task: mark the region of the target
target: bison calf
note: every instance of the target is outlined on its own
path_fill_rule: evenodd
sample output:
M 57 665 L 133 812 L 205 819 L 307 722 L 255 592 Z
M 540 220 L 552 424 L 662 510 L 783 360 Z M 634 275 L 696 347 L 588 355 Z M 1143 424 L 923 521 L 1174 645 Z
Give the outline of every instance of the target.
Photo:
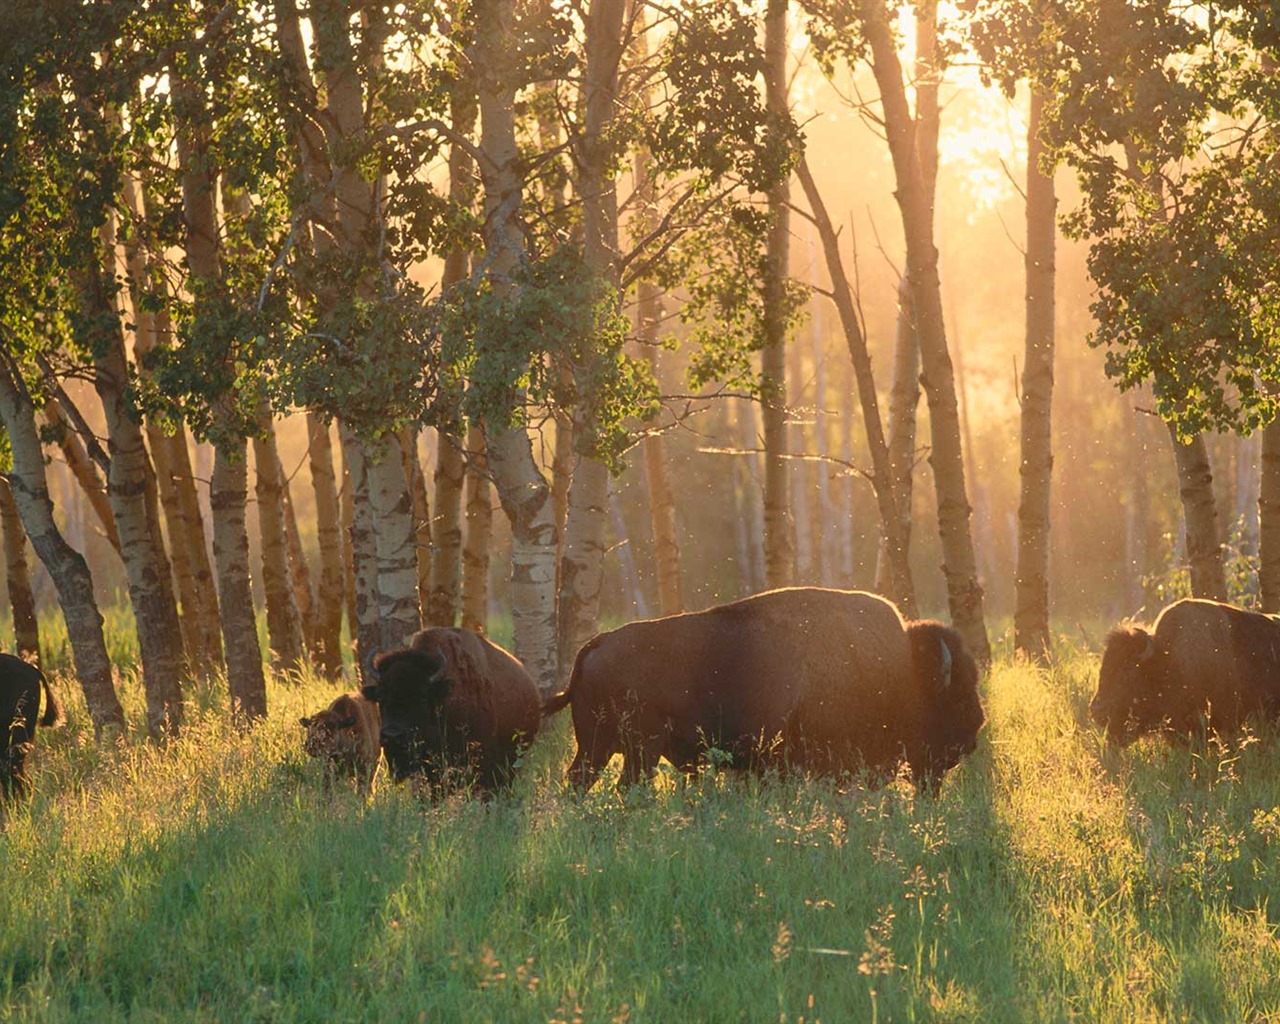
M 373 659 L 374 681 L 361 690 L 365 696 L 379 704 L 382 716 L 381 741 L 393 777 L 399 780 L 418 775 L 434 786 L 457 782 L 474 785 L 484 794 L 510 783 L 521 749 L 535 738 L 540 722 L 540 699 L 536 685 L 516 657 L 472 631 L 456 628 L 429 628 L 414 635 L 408 648 L 384 653 Z
M 905 623 L 894 605 L 871 593 L 788 587 L 699 612 L 635 622 L 593 638 L 579 651 L 567 691 L 544 706 L 544 714 L 571 703 L 578 752 L 568 772 L 573 785 L 588 789 L 614 752 L 624 754 L 624 784 L 653 771 L 660 756 L 688 772 L 708 746 L 728 752 L 737 766 L 756 767 L 776 762 L 828 774 L 865 767 L 882 778 L 905 759 L 918 786 L 933 791 L 944 773 L 972 749 L 985 718 L 977 695 L 978 667 L 954 630 L 936 622 Z
M 306 753 L 322 760 L 324 768 L 324 784 L 327 793 L 334 772 L 355 780 L 361 793 L 367 795 L 371 792 L 380 757 L 380 716 L 378 706 L 358 693 L 348 693 L 337 698 L 328 707 L 312 716 L 300 718 L 300 723 L 306 731 L 304 746 Z
M 1206 727 L 1217 732 L 1233 732 L 1251 715 L 1274 719 L 1280 712 L 1280 623 L 1268 616 L 1209 600 L 1189 599 L 1173 602 L 1160 613 L 1151 629 L 1129 623 L 1117 628 L 1106 638 L 1097 691 L 1090 705 L 1091 718 L 1114 740 L 1124 746 L 1145 733 L 1161 730 L 1177 735 L 1190 735 Z
M 33 747 L 42 686 L 45 694 L 45 713 L 37 722 L 46 727 L 58 726 L 63 720 L 61 708 L 41 670 L 11 654 L 0 654 L 0 728 L 3 732 L 3 745 L 0 757 L 0 804 L 27 796 L 31 789 L 26 770 L 26 758 Z

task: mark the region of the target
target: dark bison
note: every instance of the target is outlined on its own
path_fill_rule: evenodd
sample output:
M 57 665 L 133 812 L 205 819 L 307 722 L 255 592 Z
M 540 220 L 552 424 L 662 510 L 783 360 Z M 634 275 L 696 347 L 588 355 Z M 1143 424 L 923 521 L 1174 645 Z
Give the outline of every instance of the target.
M 3 731 L 3 755 L 0 759 L 0 803 L 25 796 L 31 791 L 25 765 L 26 758 L 33 746 L 39 710 L 41 686 L 45 694 L 45 712 L 38 724 L 49 728 L 62 723 L 62 710 L 40 669 L 10 654 L 0 654 L 0 727 Z
M 380 759 L 380 717 L 378 705 L 357 692 L 340 695 L 326 708 L 309 717 L 301 717 L 300 723 L 306 731 L 303 748 L 310 755 L 322 760 L 324 767 L 324 784 L 327 792 L 333 774 L 338 773 L 356 781 L 360 792 L 367 795 L 371 790 Z
M 1205 728 L 1226 733 L 1236 730 L 1250 714 L 1273 719 L 1280 716 L 1280 623 L 1268 616 L 1209 600 L 1187 599 L 1175 602 L 1162 611 L 1150 630 L 1135 624 L 1124 624 L 1109 634 L 1103 655 L 1097 692 L 1089 706 L 1093 719 L 1114 740 L 1124 745 L 1151 731 L 1188 735 Z
M 520 752 L 536 735 L 540 722 L 540 701 L 537 687 L 520 662 L 509 653 L 473 631 L 457 628 L 429 628 L 414 635 L 407 649 L 383 653 L 373 660 L 375 681 L 363 687 L 362 693 L 381 707 L 381 744 L 394 779 L 423 775 L 434 786 L 455 782 L 472 783 L 483 793 L 509 784 Z
M 974 748 L 984 717 L 977 693 L 978 668 L 955 631 L 938 622 L 904 622 L 894 604 L 873 594 L 814 588 L 792 588 L 768 592 L 704 611 L 636 622 L 595 637 L 579 651 L 567 691 L 546 703 L 544 714 L 571 703 L 578 752 L 568 772 L 574 786 L 588 789 L 613 753 L 624 754 L 623 783 L 652 772 L 660 755 L 687 773 L 710 746 L 730 754 L 736 766 L 788 765 L 828 774 L 865 767 L 881 779 L 905 759 L 918 786 L 935 791 L 943 773 Z

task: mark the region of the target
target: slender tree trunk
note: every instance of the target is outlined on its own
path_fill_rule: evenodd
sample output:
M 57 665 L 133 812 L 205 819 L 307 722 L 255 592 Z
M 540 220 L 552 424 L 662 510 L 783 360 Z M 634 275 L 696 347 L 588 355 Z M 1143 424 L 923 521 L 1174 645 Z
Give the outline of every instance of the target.
M 614 489 L 610 485 L 608 499 L 610 524 L 613 531 L 615 543 L 618 554 L 618 564 L 623 592 L 631 599 L 633 613 L 635 617 L 643 619 L 649 617 L 649 610 L 637 569 L 634 550 L 630 540 Z
M 302 543 L 295 510 L 287 480 L 281 491 L 282 509 L 288 554 L 289 576 L 295 603 L 298 613 L 303 641 L 308 656 L 314 666 L 320 665 L 317 634 L 317 613 L 311 573 Z
M 466 499 L 466 531 L 463 564 L 461 623 L 463 628 L 483 633 L 487 630 L 488 579 L 492 525 L 492 495 L 482 430 L 473 426 L 467 436 Z
M 115 691 L 103 631 L 103 620 L 94 598 L 92 576 L 82 555 L 70 547 L 55 525 L 33 405 L 15 366 L 6 353 L 0 350 L 0 419 L 9 438 L 13 465 L 8 481 L 24 530 L 55 585 L 68 632 L 76 674 L 83 691 L 96 734 L 102 739 L 105 730 L 123 731 L 124 714 Z
M 264 672 L 250 580 L 249 551 L 246 516 L 248 490 L 247 471 L 247 444 L 244 439 L 226 441 L 216 446 L 211 486 L 214 558 L 219 594 L 230 700 L 233 714 L 249 722 L 264 718 L 267 711 Z
M 438 432 L 438 453 L 435 474 L 435 519 L 431 530 L 435 545 L 432 550 L 431 589 L 426 618 L 430 625 L 453 626 L 460 613 L 462 565 L 462 502 L 466 470 L 460 423 L 450 430 Z M 449 155 L 449 191 L 451 203 L 470 209 L 474 206 L 477 187 L 476 173 L 470 154 L 460 145 L 452 144 Z M 465 68 L 455 83 L 450 96 L 450 115 L 452 128 L 457 134 L 470 138 L 474 133 L 477 116 L 477 105 L 474 82 Z M 446 253 L 440 291 L 445 294 L 468 277 L 470 255 L 466 247 L 460 245 Z
M 838 555 L 834 549 L 835 523 L 831 508 L 831 474 L 829 425 L 826 411 L 827 397 L 827 370 L 822 318 L 815 314 L 812 324 L 812 354 L 814 366 L 814 451 L 818 459 L 815 465 L 816 484 L 811 511 L 811 531 L 816 559 L 815 582 L 823 586 L 831 586 L 838 561 Z
M 320 573 L 314 659 L 327 680 L 338 679 L 342 669 L 341 630 L 345 591 L 343 567 L 344 542 L 341 527 L 341 514 L 335 481 L 335 474 L 329 424 L 317 414 L 309 411 L 306 415 L 309 441 L 309 463 L 316 503 L 317 541 L 320 560 Z
M 1262 611 L 1270 613 L 1280 612 L 1280 417 L 1264 428 L 1262 439 L 1261 470 L 1258 505 L 1259 527 L 1259 554 L 1260 558 L 1259 581 Z
M 863 26 L 872 54 L 873 69 L 881 94 L 886 127 L 898 187 L 896 194 L 902 216 L 907 247 L 907 268 L 915 305 L 926 396 L 929 404 L 932 438 L 931 462 L 937 498 L 939 528 L 951 619 L 980 665 L 989 664 L 991 655 L 983 611 L 983 592 L 978 578 L 972 537 L 956 391 L 943 318 L 936 249 L 933 238 L 931 204 L 922 167 L 914 142 L 914 127 L 907 103 L 901 67 L 886 8 L 878 4 L 863 16 Z
M 420 619 L 425 615 L 429 605 L 431 590 L 431 557 L 433 545 L 430 510 L 425 479 L 418 453 L 417 432 L 414 428 L 406 428 L 400 432 L 398 440 L 401 451 L 403 468 L 410 501 L 420 613 Z
M 250 583 L 246 518 L 247 484 L 247 443 L 232 426 L 230 408 L 235 396 L 226 392 L 212 398 L 216 442 L 210 488 L 210 513 L 223 645 L 232 713 L 248 724 L 265 717 L 267 704 L 261 652 Z M 215 201 L 217 186 L 208 152 L 208 117 L 200 90 L 191 86 L 189 72 L 175 65 L 170 70 L 175 96 L 177 158 L 181 169 L 187 260 L 196 297 L 197 315 L 205 314 L 226 292 L 218 246 L 220 235 Z
M 183 718 L 181 680 L 184 664 L 183 640 L 172 584 L 172 570 L 161 539 L 157 490 L 140 423 L 135 419 L 127 392 L 128 372 L 122 332 L 103 264 L 95 263 L 84 270 L 80 282 L 82 305 L 94 323 L 94 385 L 103 405 L 108 435 L 109 470 L 107 479 L 108 496 L 119 537 L 139 643 L 149 731 L 154 736 L 177 733 Z M 106 238 L 100 259 L 106 259 L 114 242 L 114 236 Z
M 623 17 L 626 5 L 615 0 L 592 0 L 586 25 L 585 120 L 578 188 L 583 199 L 584 261 L 593 274 L 615 289 L 615 304 L 620 302 L 618 271 L 618 217 L 616 188 L 610 164 L 611 148 L 605 137 L 613 120 L 622 43 Z M 608 514 L 609 474 L 603 462 L 585 453 L 577 458 L 569 491 L 560 570 L 558 616 L 561 672 L 567 674 L 579 649 L 598 631 L 600 597 L 604 573 L 605 533 Z M 574 434 L 588 437 L 595 432 L 584 400 L 575 411 Z M 588 382 L 579 380 L 579 390 L 585 392 Z
M 749 453 L 735 459 L 735 494 L 738 499 L 737 517 L 745 526 L 746 558 L 743 564 L 744 592 L 748 594 L 758 592 L 768 587 L 765 565 L 763 507 L 760 497 L 763 491 L 761 461 L 754 452 L 761 446 L 754 403 L 746 400 L 736 401 L 737 414 L 734 418 L 738 447 Z
M 660 435 L 651 433 L 645 436 L 642 442 L 660 607 L 661 615 L 671 615 L 684 611 L 679 541 L 674 491 L 668 469 L 664 441 Z M 655 379 L 659 379 L 660 369 L 657 327 L 661 314 L 661 302 L 657 287 L 646 281 L 641 281 L 638 286 L 636 310 L 638 339 Z
M 920 390 L 920 354 L 915 305 L 908 273 L 900 280 L 894 352 L 894 372 L 890 396 L 888 442 L 895 502 L 901 521 L 900 534 L 905 553 L 909 555 L 911 537 L 918 406 Z M 940 124 L 937 0 L 923 0 L 915 6 L 916 29 L 914 146 L 922 175 L 932 223 L 936 189 Z M 883 535 L 877 565 L 876 588 L 886 592 L 893 576 Z
M 900 516 L 896 503 L 895 470 L 882 426 L 870 355 L 850 286 L 843 265 L 836 231 L 806 161 L 803 157 L 796 168 L 814 216 L 833 287 L 832 298 L 837 308 L 855 376 L 872 465 L 872 484 L 876 497 L 884 542 L 882 547 L 889 570 L 888 592 L 908 618 L 917 618 L 915 592 L 908 559 L 905 533 L 909 517 Z
M 365 672 L 370 655 L 385 647 L 379 612 L 379 563 L 373 521 L 375 515 L 370 495 L 369 460 L 364 446 L 345 424 L 339 424 L 352 501 L 352 515 L 349 533 L 352 551 L 353 585 L 355 597 L 355 637 L 360 670 Z
M 357 530 L 355 516 L 355 479 L 352 473 L 351 457 L 343 445 L 343 488 L 340 496 L 341 534 L 344 581 L 344 596 L 349 635 L 352 641 L 358 645 L 361 619 L 361 603 L 358 597 L 358 591 L 361 585 L 356 568 L 355 544 L 353 538 Z M 364 460 L 359 460 L 362 468 Z
M 769 225 L 766 246 L 764 289 L 764 339 L 761 361 L 761 386 L 765 459 L 764 498 L 764 530 L 767 585 L 772 588 L 790 585 L 795 577 L 795 538 L 790 505 L 788 453 L 789 447 L 786 401 L 787 276 L 789 271 L 790 204 L 790 183 L 784 180 L 768 192 Z M 765 66 L 766 104 L 769 111 L 779 117 L 788 116 L 786 64 L 787 48 L 787 0 L 768 0 L 765 18 Z
M 8 480 L 0 476 L 0 529 L 3 533 L 7 587 L 15 637 L 15 645 L 18 655 L 38 666 L 41 662 L 41 656 L 36 606 L 26 554 L 26 534 Z
M 433 542 L 430 578 L 430 591 L 425 619 L 428 625 L 452 627 L 458 619 L 461 594 L 462 502 L 466 469 L 461 443 L 456 434 L 441 431 L 438 435 L 438 453 L 434 478 L 436 503 L 431 535 Z
M 888 448 L 892 486 L 899 519 L 898 533 L 908 556 L 912 529 L 912 510 L 914 498 L 914 469 L 916 450 L 917 408 L 920 394 L 919 377 L 920 369 L 919 346 L 915 323 L 914 305 L 908 280 L 904 275 L 899 285 L 892 388 L 890 392 Z M 891 564 L 884 534 L 882 536 L 876 574 L 876 590 L 890 594 L 893 589 Z
M 146 439 L 153 459 L 159 496 L 168 528 L 174 578 L 180 604 L 180 618 L 190 671 L 216 672 L 222 668 L 222 648 L 218 606 L 203 517 L 197 497 L 184 426 L 180 422 L 172 434 L 167 433 L 149 416 L 145 423 Z M 167 307 L 152 313 L 143 299 L 141 284 L 162 279 L 135 231 L 125 248 L 132 289 L 135 357 L 140 367 L 148 353 L 167 344 L 173 332 Z M 125 200 L 140 223 L 147 213 L 146 191 L 141 183 L 130 176 L 125 183 Z
M 811 504 L 813 495 L 812 466 L 807 459 L 788 459 L 788 489 L 794 546 L 794 570 L 792 583 L 809 586 L 813 583 L 814 559 L 811 513 Z M 805 391 L 806 378 L 803 357 L 803 347 L 796 338 L 788 349 L 788 395 L 787 404 L 792 421 L 789 425 L 788 443 L 799 453 L 808 453 L 812 451 L 811 423 Z
M 105 537 L 116 552 L 120 554 L 120 540 L 107 491 L 107 486 L 79 434 L 68 420 L 57 400 L 47 402 L 41 411 L 41 416 L 53 432 L 55 441 L 62 452 L 67 465 L 92 509 Z
M 262 563 L 262 583 L 266 606 L 266 618 L 272 666 L 276 672 L 295 673 L 303 666 L 303 652 L 301 622 L 290 575 L 284 511 L 284 478 L 270 412 L 264 405 L 258 412 L 259 433 L 252 440 L 255 465 L 255 488 Z
M 1028 134 L 1026 210 L 1027 223 L 1026 274 L 1026 335 L 1022 386 L 1021 485 L 1019 516 L 1015 648 L 1041 660 L 1050 654 L 1049 604 L 1050 496 L 1053 458 L 1051 444 L 1051 404 L 1054 379 L 1056 199 L 1052 172 L 1046 174 L 1039 164 L 1045 152 L 1040 133 L 1045 99 L 1038 86 L 1032 85 Z
M 557 533 L 550 490 L 535 461 L 528 433 L 519 424 L 501 429 L 487 429 L 487 457 L 502 507 L 512 527 L 512 562 L 511 597 L 516 653 L 544 693 L 558 686 L 556 621 Z M 498 298 L 510 296 L 516 286 L 511 278 L 524 254 L 524 236 L 520 212 L 523 160 L 516 143 L 514 108 L 515 89 L 509 73 L 516 63 L 512 53 L 514 0 L 478 0 L 474 6 L 476 37 L 472 66 L 476 71 L 482 131 L 481 147 L 487 159 L 481 168 L 484 188 L 484 237 L 489 279 Z M 483 337 L 476 340 L 480 353 L 504 343 L 504 339 Z M 518 409 L 524 404 L 524 395 L 513 394 L 507 408 Z
M 1203 435 L 1196 435 L 1189 443 L 1179 441 L 1174 426 L 1169 423 L 1168 428 L 1174 447 L 1186 534 L 1187 549 L 1190 566 L 1192 591 L 1195 597 L 1223 601 L 1227 599 L 1222 547 L 1219 542 L 1216 503 L 1214 499 L 1211 467 Z

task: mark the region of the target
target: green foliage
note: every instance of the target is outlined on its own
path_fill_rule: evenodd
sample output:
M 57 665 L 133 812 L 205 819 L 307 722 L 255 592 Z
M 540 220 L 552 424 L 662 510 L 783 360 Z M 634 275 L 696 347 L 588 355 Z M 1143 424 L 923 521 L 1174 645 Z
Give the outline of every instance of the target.
M 1098 659 L 1068 651 L 1052 673 L 1000 662 L 984 691 L 990 723 L 979 750 L 948 778 L 938 801 L 918 800 L 902 781 L 880 792 L 800 778 L 756 780 L 708 771 L 687 786 L 668 774 L 619 796 L 606 781 L 583 800 L 559 788 L 572 745 L 562 717 L 532 747 L 513 795 L 484 803 L 457 796 L 427 808 L 383 778 L 368 805 L 340 784 L 324 799 L 317 766 L 302 756 L 297 717 L 327 703 L 338 691 L 314 678 L 271 688 L 272 716 L 247 736 L 231 730 L 217 709 L 226 696 L 217 684 L 197 692 L 184 737 L 163 747 L 140 742 L 102 749 L 90 741 L 84 709 L 64 679 L 55 680 L 71 707 L 69 727 L 38 736 L 35 798 L 0 830 L 0 868 L 6 879 L 0 923 L 0 1014 L 14 1021 L 220 1019 L 661 1021 L 769 1019 L 999 1021 L 1261 1020 L 1280 1006 L 1280 952 L 1271 913 L 1280 883 L 1280 755 L 1271 737 L 1171 746 L 1147 740 L 1122 753 L 1106 748 L 1086 717 Z M 125 696 L 132 720 L 141 717 L 141 691 L 130 677 Z
M 526 263 L 517 270 L 511 290 L 501 295 L 487 279 L 473 279 L 460 285 L 448 298 L 442 313 L 442 364 L 468 381 L 463 406 L 468 416 L 481 417 L 496 430 L 527 423 L 532 410 L 554 406 L 581 410 L 589 429 L 574 439 L 582 451 L 618 469 L 630 441 L 627 419 L 652 415 L 656 407 L 656 384 L 646 363 L 624 353 L 630 326 L 619 311 L 615 290 L 589 271 L 577 250 L 565 246 L 543 261 Z M 512 407 L 511 395 L 525 395 L 525 405 Z M 479 337 L 490 339 L 482 348 L 475 344 Z

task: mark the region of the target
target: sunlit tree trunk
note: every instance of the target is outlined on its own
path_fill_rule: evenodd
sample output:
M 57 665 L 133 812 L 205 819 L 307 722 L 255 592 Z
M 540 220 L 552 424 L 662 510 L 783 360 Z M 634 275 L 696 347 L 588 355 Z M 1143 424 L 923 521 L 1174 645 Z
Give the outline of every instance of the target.
M 320 570 L 313 658 L 326 679 L 338 679 L 342 668 L 341 629 L 345 595 L 343 564 L 344 546 L 329 424 L 316 413 L 308 412 L 306 416 L 309 442 L 308 456 L 316 507 L 317 542 L 320 562 Z
M 351 459 L 344 446 L 342 465 L 343 486 L 340 497 L 341 535 L 344 587 L 344 604 L 351 641 L 358 643 L 360 615 L 358 610 L 356 561 L 353 534 L 355 527 L 355 515 L 354 480 L 351 470 Z
M 100 525 L 104 535 L 116 552 L 120 553 L 120 540 L 107 491 L 107 485 L 93 459 L 89 454 L 80 435 L 69 421 L 56 400 L 51 400 L 41 409 L 41 417 L 52 430 L 53 438 L 63 455 L 65 461 Z M 102 452 L 104 464 L 107 457 Z
M 675 496 L 670 477 L 664 439 L 657 433 L 648 433 L 642 441 L 660 611 L 664 616 L 684 611 Z M 649 280 L 641 279 L 637 284 L 635 304 L 636 337 L 642 356 L 648 363 L 656 381 L 661 381 L 661 348 L 658 342 L 659 327 L 663 313 L 660 289 Z M 638 146 L 634 159 L 635 198 L 642 227 L 652 229 L 659 221 L 652 155 L 646 146 Z M 642 9 L 637 11 L 632 30 L 632 49 L 637 66 L 644 64 L 648 56 L 646 16 Z M 651 102 L 652 98 L 646 89 L 645 102 Z M 656 417 L 648 426 L 656 426 Z
M 488 580 L 492 526 L 492 498 L 483 431 L 474 427 L 468 433 L 466 442 L 467 456 L 465 493 L 466 497 L 466 528 L 463 567 L 461 613 L 461 626 L 480 633 L 487 630 Z
M 1212 471 L 1203 435 L 1197 435 L 1186 444 L 1178 439 L 1174 425 L 1168 424 L 1174 448 L 1185 527 L 1193 596 L 1223 601 L 1227 599 L 1222 547 L 1219 541 L 1217 509 L 1213 491 Z
M 173 433 L 166 433 L 151 416 L 145 420 L 146 439 L 155 467 L 156 482 L 169 533 L 171 558 L 190 672 L 215 673 L 222 668 L 222 646 L 218 605 L 203 518 L 196 492 L 185 428 L 180 422 Z M 173 331 L 167 307 L 151 312 L 143 298 L 143 283 L 156 287 L 162 276 L 134 231 L 125 247 L 132 287 L 135 358 L 143 375 L 145 357 L 155 349 L 169 344 Z M 146 189 L 132 176 L 125 183 L 125 200 L 139 223 L 147 216 Z
M 931 463 L 937 498 L 939 527 L 951 620 L 980 664 L 989 664 L 991 655 L 983 611 L 983 592 L 978 577 L 970 524 L 971 509 L 966 492 L 964 460 L 954 377 L 947 344 L 927 182 L 914 142 L 914 125 L 907 103 L 905 87 L 887 7 L 877 2 L 863 17 L 863 26 L 872 54 L 873 71 L 880 91 L 907 247 L 907 267 L 915 306 L 925 392 L 929 407 L 932 435 Z
M 259 527 L 263 593 L 265 597 L 267 630 L 273 670 L 296 673 L 303 665 L 301 621 L 291 581 L 283 502 L 284 478 L 270 412 L 264 405 L 258 412 L 259 433 L 252 440 L 255 466 L 255 494 Z
M 75 669 L 97 735 L 101 738 L 106 730 L 123 731 L 124 714 L 115 691 L 103 631 L 103 619 L 94 599 L 92 575 L 84 558 L 67 543 L 55 524 L 32 402 L 16 366 L 5 351 L 0 349 L 0 419 L 9 438 L 13 467 L 7 479 L 24 529 L 55 585 L 66 625 Z
M 882 426 L 870 355 L 852 292 L 844 269 L 836 230 L 804 158 L 797 166 L 797 172 L 809 202 L 822 245 L 833 289 L 832 298 L 837 308 L 854 372 L 872 466 L 872 484 L 880 517 L 885 561 L 889 568 L 887 593 L 897 602 L 901 611 L 911 619 L 917 616 L 916 598 L 907 553 L 905 534 L 908 518 L 899 514 L 896 504 L 894 468 Z
M 431 530 L 431 518 L 425 478 L 418 452 L 417 431 L 412 428 L 406 428 L 399 433 L 398 440 L 410 503 L 420 619 L 425 615 L 429 604 L 431 589 L 431 556 L 433 540 Z
M 1017 585 L 1015 620 L 1015 648 L 1041 660 L 1050 653 L 1049 605 L 1050 497 L 1053 459 L 1051 443 L 1051 405 L 1054 377 L 1056 199 L 1052 171 L 1046 174 L 1040 164 L 1045 151 L 1040 135 L 1045 99 L 1039 86 L 1032 84 L 1028 130 L 1026 207 L 1027 241 L 1025 256 L 1026 278 L 1026 329 L 1021 401 L 1021 445 Z
M 761 360 L 761 386 L 765 459 L 764 496 L 764 536 L 766 577 L 769 588 L 792 584 L 795 573 L 795 544 L 789 492 L 789 438 L 786 403 L 786 339 L 787 277 L 789 269 L 790 187 L 785 179 L 768 192 L 769 225 L 767 234 L 764 282 L 764 338 Z M 765 17 L 765 80 L 767 109 L 779 118 L 788 116 L 787 79 L 787 0 L 768 0 Z
M 788 490 L 794 547 L 793 584 L 812 585 L 815 565 L 811 510 L 814 493 L 812 463 L 806 459 L 787 459 L 789 479 Z M 788 425 L 788 443 L 799 453 L 809 454 L 813 452 L 812 420 L 805 392 L 808 380 L 804 363 L 804 348 L 798 337 L 792 340 L 787 350 L 788 408 L 791 421 Z
M 511 602 L 517 655 L 543 692 L 557 687 L 557 636 L 556 621 L 557 532 L 550 490 L 535 461 L 529 436 L 522 424 L 499 430 L 487 429 L 487 458 L 499 498 L 512 530 Z M 511 51 L 514 0 L 477 0 L 474 8 L 476 35 L 473 64 L 476 74 L 482 131 L 481 148 L 486 158 L 480 169 L 484 188 L 484 241 L 490 281 L 497 297 L 509 296 L 515 286 L 511 278 L 524 254 L 524 235 L 520 215 L 523 159 L 516 142 L 512 71 L 518 64 Z M 480 350 L 504 343 L 504 339 L 485 337 L 476 339 Z M 508 408 L 520 409 L 525 397 L 513 393 Z
M 585 118 L 578 188 L 583 202 L 585 264 L 594 275 L 618 290 L 618 219 L 616 187 L 611 168 L 611 146 L 606 137 L 614 116 L 625 4 L 612 0 L 591 0 L 586 29 Z M 609 474 L 604 462 L 584 453 L 576 457 L 568 498 L 560 572 L 558 617 L 561 670 L 567 675 L 577 652 L 598 630 L 600 596 L 604 572 L 605 532 L 608 514 Z M 587 403 L 583 401 L 575 411 L 574 433 L 588 436 L 595 430 L 586 413 Z
M 899 282 L 894 352 L 894 366 L 889 405 L 888 444 L 895 504 L 902 521 L 899 532 L 905 553 L 909 554 L 911 536 L 918 407 L 920 391 L 920 349 L 911 279 L 909 272 Z M 936 0 L 923 0 L 915 5 L 916 48 L 914 83 L 915 105 L 914 144 L 932 221 L 936 192 L 940 122 L 939 88 L 940 84 Z M 883 535 L 877 565 L 876 589 L 889 593 L 892 572 Z
M 462 507 L 466 470 L 461 425 L 457 424 L 452 430 L 438 432 L 438 452 L 435 473 L 435 518 L 432 525 L 433 539 L 430 594 L 426 617 L 428 625 L 452 626 L 459 618 L 461 600 L 462 554 Z M 474 206 L 477 187 L 476 173 L 471 156 L 465 148 L 455 143 L 449 150 L 449 193 L 451 202 L 469 209 Z M 477 104 L 474 83 L 468 71 L 463 68 L 450 93 L 450 120 L 454 132 L 468 138 L 473 137 L 477 116 Z M 470 253 L 461 244 L 446 253 L 440 291 L 445 294 L 468 277 Z
M 1262 610 L 1269 613 L 1280 612 L 1280 417 L 1264 427 L 1262 439 L 1261 470 L 1258 505 L 1259 527 L 1259 555 L 1260 559 L 1259 580 Z
M 94 357 L 94 386 L 102 404 L 107 428 L 109 467 L 107 478 L 108 495 L 119 538 L 138 638 L 149 733 L 154 736 L 177 733 L 183 718 L 181 679 L 184 667 L 183 640 L 172 583 L 172 570 L 162 542 L 156 484 L 140 425 L 127 394 L 129 376 L 122 329 L 107 271 L 113 258 L 114 234 L 109 228 L 100 251 L 80 273 L 79 283 L 82 307 L 90 319 Z
M 738 447 L 746 453 L 734 459 L 735 518 L 743 527 L 741 569 L 743 591 L 746 595 L 767 588 L 764 560 L 764 530 L 762 508 L 761 462 L 756 453 L 760 443 L 754 403 L 746 400 L 735 401 L 736 413 L 732 420 Z
M 378 562 L 368 475 L 368 461 L 363 444 L 345 424 L 340 423 L 340 433 L 348 478 L 347 487 L 350 492 L 352 509 L 349 531 L 351 550 L 352 581 L 355 605 L 353 627 L 360 669 L 366 671 L 369 657 L 384 646 L 379 616 L 379 585 Z
M 38 665 L 41 661 L 40 641 L 35 599 L 26 554 L 26 535 L 8 480 L 0 476 L 0 531 L 3 535 L 7 587 L 15 637 L 15 648 L 19 656 Z
M 230 701 L 234 713 L 247 724 L 266 716 L 265 681 L 250 582 L 246 513 L 247 491 L 247 443 L 232 423 L 229 394 L 212 398 L 215 440 L 210 495 L 215 570 Z M 208 128 L 200 94 L 174 69 L 177 156 L 181 172 L 187 257 L 198 314 L 225 291 L 218 246 L 219 232 L 215 202 L 217 189 L 208 152 Z
M 288 482 L 284 481 L 281 493 L 290 582 L 298 615 L 305 650 L 313 666 L 318 666 L 317 613 L 311 571 L 303 547 L 295 510 Z

